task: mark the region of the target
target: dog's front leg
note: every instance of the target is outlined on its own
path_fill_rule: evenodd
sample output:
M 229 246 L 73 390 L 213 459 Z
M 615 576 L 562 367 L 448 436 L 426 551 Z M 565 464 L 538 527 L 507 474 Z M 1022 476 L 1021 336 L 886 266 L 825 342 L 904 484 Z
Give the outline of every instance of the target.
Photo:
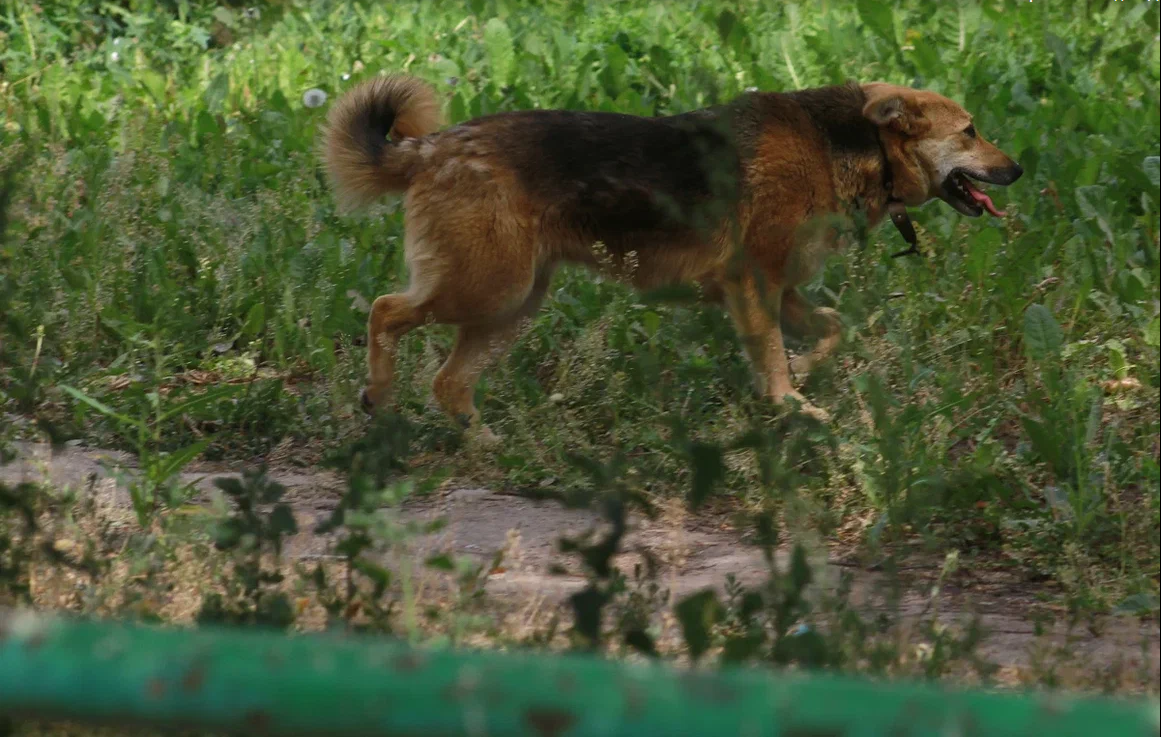
M 754 277 L 748 276 L 735 283 L 723 284 L 724 301 L 751 365 L 760 392 L 767 394 L 770 384 L 769 360 L 769 343 L 768 339 L 771 323 L 770 315 L 763 307 Z

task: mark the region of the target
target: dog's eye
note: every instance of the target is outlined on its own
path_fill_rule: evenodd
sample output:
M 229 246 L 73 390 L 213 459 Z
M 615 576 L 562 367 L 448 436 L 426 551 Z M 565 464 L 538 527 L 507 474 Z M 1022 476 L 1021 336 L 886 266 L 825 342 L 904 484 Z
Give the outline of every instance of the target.
M 976 138 L 976 131 L 974 125 L 970 125 L 964 129 L 963 133 L 971 138 Z

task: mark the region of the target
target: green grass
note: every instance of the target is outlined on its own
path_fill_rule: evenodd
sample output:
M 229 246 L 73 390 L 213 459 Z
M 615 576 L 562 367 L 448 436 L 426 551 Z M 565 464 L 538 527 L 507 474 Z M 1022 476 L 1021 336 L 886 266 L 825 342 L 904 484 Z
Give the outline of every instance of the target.
M 405 70 L 431 80 L 445 97 L 451 121 L 507 109 L 558 107 L 664 115 L 724 100 L 749 87 L 781 90 L 857 79 L 922 86 L 958 99 L 974 114 L 978 130 L 1022 163 L 1028 173 L 1002 194 L 1006 220 L 966 220 L 938 202 L 912 212 L 925 245 L 922 258 L 890 259 L 901 240 L 888 225 L 875 232 L 867 249 L 832 260 L 806 293 L 843 315 L 845 342 L 835 362 L 811 377 L 804 391 L 836 418 L 828 427 L 778 416 L 752 394 L 749 370 L 727 317 L 715 308 L 647 303 L 628 289 L 573 269 L 562 274 L 531 329 L 481 383 L 477 398 L 487 422 L 508 439 L 496 457 L 462 452 L 453 428 L 429 406 L 429 381 L 450 343 L 446 329 L 420 330 L 406 338 L 400 362 L 401 402 L 434 466 L 531 493 L 566 494 L 591 488 L 568 454 L 610 458 L 618 449 L 649 494 L 720 494 L 832 535 L 841 527 L 871 546 L 917 537 L 935 549 L 1002 561 L 1057 584 L 1074 610 L 1157 609 L 1159 551 L 1159 185 L 1158 4 L 1142 2 L 931 3 L 571 2 L 277 3 L 249 12 L 205 2 L 15 2 L 0 10 L 0 182 L 10 197 L 0 249 L 0 419 L 11 437 L 49 431 L 149 456 L 191 448 L 209 458 L 253 458 L 286 441 L 331 452 L 365 432 L 356 397 L 364 375 L 362 338 L 367 302 L 403 283 L 401 209 L 391 200 L 357 216 L 339 217 L 314 152 L 319 125 L 337 94 L 371 73 Z M 238 389 L 195 402 L 206 386 L 253 378 Z M 158 461 L 147 495 L 162 494 L 169 465 Z M 327 92 L 327 105 L 308 109 L 302 98 L 312 88 Z

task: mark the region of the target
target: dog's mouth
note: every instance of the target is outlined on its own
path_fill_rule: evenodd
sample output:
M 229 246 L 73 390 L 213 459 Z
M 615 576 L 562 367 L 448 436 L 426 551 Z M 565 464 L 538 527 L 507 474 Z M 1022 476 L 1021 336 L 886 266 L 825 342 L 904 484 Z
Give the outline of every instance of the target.
M 1004 217 L 1007 213 L 997 209 L 990 197 L 979 187 L 974 184 L 973 180 L 984 182 L 990 179 L 975 173 L 970 174 L 962 169 L 956 169 L 949 174 L 942 184 L 942 198 L 962 214 L 972 217 L 980 217 L 985 210 L 994 217 Z

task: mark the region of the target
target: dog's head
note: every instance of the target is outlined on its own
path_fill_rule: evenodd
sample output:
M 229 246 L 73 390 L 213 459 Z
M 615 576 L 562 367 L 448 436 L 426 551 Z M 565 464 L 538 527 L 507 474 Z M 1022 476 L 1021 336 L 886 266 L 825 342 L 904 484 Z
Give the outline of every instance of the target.
M 985 210 L 994 216 L 1003 216 L 990 199 L 973 181 L 1006 186 L 1016 181 L 1024 172 L 1019 165 L 976 131 L 972 117 L 962 106 L 936 93 L 881 83 L 863 84 L 867 101 L 862 114 L 878 126 L 891 168 L 895 195 L 912 207 L 935 197 L 942 199 L 964 215 L 978 218 Z

